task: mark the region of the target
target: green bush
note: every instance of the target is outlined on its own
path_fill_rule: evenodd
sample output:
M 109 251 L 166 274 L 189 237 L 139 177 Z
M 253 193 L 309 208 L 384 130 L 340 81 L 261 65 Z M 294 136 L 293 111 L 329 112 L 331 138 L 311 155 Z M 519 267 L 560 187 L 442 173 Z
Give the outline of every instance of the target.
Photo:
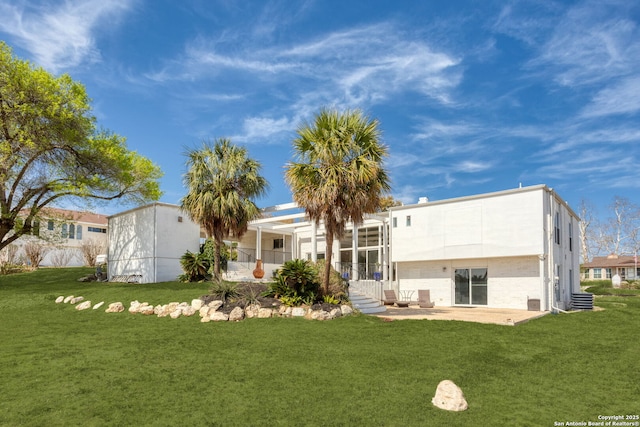
M 180 280 L 184 282 L 196 282 L 209 279 L 210 261 L 203 253 L 194 253 L 187 251 L 180 259 L 180 263 L 184 274 L 179 277 Z
M 308 301 L 310 297 L 314 299 L 318 293 L 320 284 L 316 267 L 309 261 L 299 259 L 296 259 L 285 262 L 277 272 L 269 291 L 275 296 L 298 296 Z
M 212 286 L 210 290 L 210 294 L 226 303 L 228 301 L 239 296 L 238 284 L 234 282 L 222 281 L 214 281 Z

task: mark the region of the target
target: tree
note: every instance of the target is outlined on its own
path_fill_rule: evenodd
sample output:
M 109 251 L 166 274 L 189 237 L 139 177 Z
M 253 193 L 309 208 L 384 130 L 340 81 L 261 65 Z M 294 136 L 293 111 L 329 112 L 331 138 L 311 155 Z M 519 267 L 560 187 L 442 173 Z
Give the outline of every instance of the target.
M 603 246 L 607 249 L 608 253 L 616 254 L 635 253 L 640 249 L 639 245 L 640 239 L 640 208 L 628 199 L 619 196 L 615 196 L 610 206 L 613 215 L 603 226 Z
M 371 119 L 358 110 L 341 112 L 334 110 L 323 109 L 317 114 L 313 123 L 306 123 L 300 126 L 297 131 L 298 136 L 293 142 L 296 158 L 286 166 L 285 179 L 291 188 L 294 200 L 304 209 L 311 220 L 318 224 L 323 221 L 326 232 L 326 261 L 323 287 L 325 294 L 329 292 L 329 282 L 333 242 L 335 238 L 343 237 L 346 224 L 350 222 L 357 224 L 362 223 L 365 214 L 379 211 L 385 194 L 390 190 L 389 180 L 382 163 L 387 154 L 387 148 L 380 141 L 379 121 Z
M 583 199 L 580 204 L 580 221 L 579 226 L 580 232 L 581 254 L 583 262 L 590 262 L 595 254 L 599 253 L 599 248 L 596 247 L 598 239 L 596 234 L 599 227 L 594 216 L 594 206 L 587 201 Z
M 109 131 L 97 129 L 95 117 L 91 115 L 90 101 L 82 84 L 73 81 L 67 74 L 56 77 L 47 72 L 13 56 L 12 51 L 4 42 L 0 42 L 0 250 L 25 234 L 31 234 L 40 210 L 64 199 L 123 200 L 137 203 L 158 199 L 161 194 L 158 181 L 162 174 L 159 168 L 149 160 L 127 149 L 124 138 Z
M 213 238 L 215 242 L 214 273 L 216 281 L 221 279 L 220 262 L 223 239 L 232 235 L 237 238 L 241 238 L 248 228 L 248 223 L 260 216 L 260 210 L 252 199 L 264 195 L 268 187 L 267 180 L 260 175 L 260 163 L 248 157 L 246 149 L 233 145 L 229 139 L 219 139 L 213 144 L 205 142 L 200 149 L 187 150 L 187 171 L 183 179 L 188 192 L 181 200 L 181 208 L 193 221 L 199 223 L 204 229 L 208 238 Z

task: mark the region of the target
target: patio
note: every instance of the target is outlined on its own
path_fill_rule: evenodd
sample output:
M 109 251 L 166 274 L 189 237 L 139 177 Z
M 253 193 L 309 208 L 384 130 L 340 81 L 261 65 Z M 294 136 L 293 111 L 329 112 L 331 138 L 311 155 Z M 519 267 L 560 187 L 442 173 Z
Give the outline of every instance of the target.
M 445 307 L 421 308 L 417 305 L 411 305 L 407 308 L 387 307 L 387 311 L 383 313 L 375 314 L 378 317 L 390 320 L 402 320 L 406 319 L 421 320 L 453 320 L 474 322 L 514 326 L 544 316 L 550 312 L 533 311 L 510 309 L 485 308 L 473 307 Z

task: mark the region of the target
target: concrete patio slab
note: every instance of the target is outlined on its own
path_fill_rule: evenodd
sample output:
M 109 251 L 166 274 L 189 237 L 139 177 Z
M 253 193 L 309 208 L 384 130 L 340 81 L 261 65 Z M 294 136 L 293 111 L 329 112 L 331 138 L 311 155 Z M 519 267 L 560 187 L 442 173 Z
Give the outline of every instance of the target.
M 421 308 L 417 305 L 412 305 L 407 308 L 387 307 L 387 311 L 376 315 L 378 317 L 390 320 L 401 320 L 405 319 L 424 320 L 453 320 L 474 322 L 514 326 L 543 316 L 550 312 L 533 311 L 510 309 L 484 308 L 476 307 L 445 307 Z

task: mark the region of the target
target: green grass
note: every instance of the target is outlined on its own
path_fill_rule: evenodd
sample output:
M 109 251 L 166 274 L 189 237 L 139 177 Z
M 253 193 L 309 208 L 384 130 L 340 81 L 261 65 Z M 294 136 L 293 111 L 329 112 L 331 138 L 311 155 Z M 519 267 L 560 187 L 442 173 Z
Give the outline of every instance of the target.
M 640 297 L 599 297 L 595 302 L 606 310 L 549 316 L 515 327 L 447 321 L 385 321 L 369 316 L 355 316 L 324 322 L 295 319 L 251 319 L 236 323 L 200 323 L 199 317 L 173 319 L 124 313 L 106 314 L 103 309 L 79 312 L 69 305 L 53 303 L 58 295 L 81 295 L 92 301 L 147 301 L 152 304 L 190 300 L 206 293 L 210 285 L 173 283 L 142 285 L 81 283 L 74 281 L 88 269 L 44 269 L 31 273 L 0 277 L 0 425 L 114 425 L 371 426 L 478 425 L 552 426 L 555 421 L 597 421 L 599 415 L 640 413 L 640 385 Z M 430 403 L 438 383 L 441 379 L 453 379 L 463 390 L 470 406 L 466 412 L 452 413 L 437 409 Z

